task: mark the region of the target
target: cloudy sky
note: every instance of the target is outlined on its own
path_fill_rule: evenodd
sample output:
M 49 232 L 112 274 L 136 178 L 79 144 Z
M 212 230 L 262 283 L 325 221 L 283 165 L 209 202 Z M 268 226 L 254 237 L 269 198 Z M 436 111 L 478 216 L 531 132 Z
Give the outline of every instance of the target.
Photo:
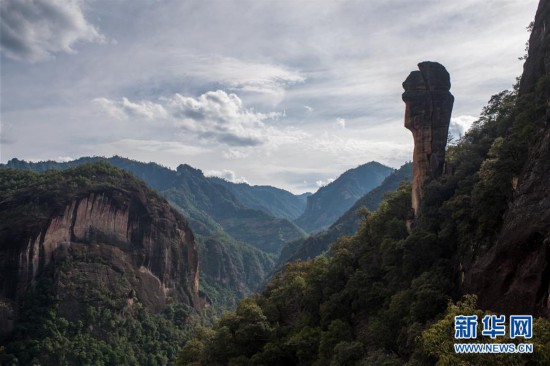
M 492 94 L 510 88 L 521 71 L 527 32 L 525 28 L 534 17 L 538 0 L 364 0 L 360 1 L 334 0 L 185 0 L 1 0 L 1 99 L 0 162 L 16 157 L 29 160 L 62 160 L 92 155 L 118 155 L 173 167 L 185 162 L 210 174 L 255 184 L 269 184 L 297 192 L 312 191 L 352 167 L 374 160 L 396 168 L 412 157 L 412 136 L 403 126 L 402 82 L 421 60 L 440 61 L 450 72 L 455 103 L 451 127 L 456 134 L 463 131 L 477 116 Z

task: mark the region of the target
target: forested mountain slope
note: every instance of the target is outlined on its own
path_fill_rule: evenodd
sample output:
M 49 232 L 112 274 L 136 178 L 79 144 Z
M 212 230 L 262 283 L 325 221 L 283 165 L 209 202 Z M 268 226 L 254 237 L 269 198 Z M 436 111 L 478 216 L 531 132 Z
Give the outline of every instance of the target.
M 341 236 L 352 235 L 356 232 L 363 216 L 360 211 L 363 208 L 372 211 L 376 210 L 386 194 L 397 190 L 401 183 L 410 183 L 412 176 L 412 163 L 407 163 L 386 177 L 380 185 L 363 196 L 334 223 L 328 229 L 310 236 L 306 238 L 291 242 L 284 246 L 278 261 L 276 268 L 279 268 L 289 261 L 310 259 L 321 254 L 329 249 L 331 243 Z
M 393 170 L 393 169 L 373 161 L 349 170 L 345 172 L 332 182 L 321 188 L 316 192 L 307 198 L 307 206 L 305 212 L 294 222 L 299 226 L 309 233 L 317 232 L 330 226 L 364 194 L 378 186 Z
M 237 199 L 247 207 L 263 211 L 273 216 L 293 220 L 297 218 L 305 211 L 307 198 L 310 194 L 295 195 L 285 190 L 270 186 L 266 186 L 250 185 L 246 183 L 233 183 L 220 178 L 211 177 L 210 180 L 222 185 L 235 195 Z
M 529 53 L 519 87 L 511 133 L 502 140 L 496 140 L 491 148 L 490 155 L 482 167 L 483 179 L 489 187 L 495 184 L 498 194 L 505 194 L 509 205 L 500 208 L 505 212 L 501 227 L 498 232 L 496 245 L 487 253 L 478 257 L 470 268 L 466 269 L 465 291 L 478 294 L 481 306 L 504 313 L 525 312 L 550 316 L 550 253 L 547 248 L 550 241 L 550 29 L 550 1 L 542 0 L 539 5 L 529 42 Z

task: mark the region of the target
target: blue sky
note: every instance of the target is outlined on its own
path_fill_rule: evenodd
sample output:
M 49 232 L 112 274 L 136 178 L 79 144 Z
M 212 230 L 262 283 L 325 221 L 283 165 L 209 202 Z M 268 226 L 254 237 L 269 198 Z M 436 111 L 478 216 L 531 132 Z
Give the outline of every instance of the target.
M 120 155 L 143 161 L 153 161 L 173 168 L 184 162 L 211 174 L 237 181 L 278 186 L 297 193 L 311 191 L 350 168 L 374 160 L 396 168 L 412 157 L 412 136 L 403 126 L 402 82 L 421 60 L 440 61 L 450 72 L 455 103 L 451 128 L 457 133 L 469 127 L 493 93 L 510 88 L 522 71 L 522 57 L 528 35 L 526 28 L 536 12 L 537 0 L 462 0 L 280 1 L 208 0 L 204 1 L 42 0 L 2 0 L 1 5 L 1 102 L 0 159 L 2 163 L 14 157 L 30 160 L 63 160 L 90 155 Z

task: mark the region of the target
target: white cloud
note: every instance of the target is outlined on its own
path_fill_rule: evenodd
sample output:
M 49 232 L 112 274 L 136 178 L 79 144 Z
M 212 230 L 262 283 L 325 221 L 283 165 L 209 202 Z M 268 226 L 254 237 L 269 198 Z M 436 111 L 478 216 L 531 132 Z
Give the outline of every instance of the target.
M 314 108 L 310 107 L 312 106 L 305 105 L 304 108 L 309 112 L 313 112 Z
M 245 151 L 242 149 L 237 149 L 231 148 L 222 152 L 222 156 L 226 159 L 240 159 L 245 158 L 249 156 L 249 151 Z
M 304 82 L 305 78 L 298 73 L 285 68 L 270 64 L 254 63 L 231 58 L 222 58 L 212 60 L 218 64 L 210 70 L 214 75 L 218 74 L 218 80 L 229 87 L 230 90 L 245 92 L 262 93 L 277 95 L 283 94 L 285 88 L 292 85 Z
M 205 150 L 199 147 L 186 145 L 178 141 L 168 141 L 137 139 L 122 139 L 108 143 L 120 151 L 124 151 L 124 149 L 133 150 L 140 150 L 146 152 L 169 152 L 178 154 L 185 156 L 196 155 L 205 151 Z
M 219 90 L 207 92 L 196 98 L 183 96 L 179 94 L 169 97 L 160 98 L 158 103 L 148 101 L 132 102 L 125 98 L 120 101 L 115 101 L 104 98 L 97 98 L 92 101 L 98 105 L 110 115 L 118 119 L 127 119 L 133 117 L 145 117 L 149 119 L 163 119 L 170 118 L 179 127 L 186 131 L 194 133 L 200 138 L 204 140 L 216 141 L 231 146 L 255 146 L 263 144 L 268 141 L 271 129 L 263 123 L 267 120 L 276 120 L 284 114 L 276 112 L 261 113 L 245 108 L 241 99 L 235 94 Z
M 270 63 L 247 59 L 243 54 L 238 57 L 221 56 L 211 52 L 203 53 L 195 51 L 189 52 L 183 52 L 179 50 L 175 52 L 171 50 L 155 53 L 151 56 L 152 51 L 147 48 L 147 54 L 143 56 L 141 47 L 135 57 L 153 58 L 156 65 L 153 74 L 161 71 L 165 74 L 160 77 L 172 80 L 179 78 L 185 78 L 188 83 L 205 85 L 209 83 L 214 84 L 230 92 L 246 96 L 256 101 L 273 106 L 284 100 L 287 89 L 306 83 L 306 78 L 302 73 L 287 66 L 279 65 L 275 62 Z M 183 69 L 179 64 L 186 65 Z
M 105 98 L 97 98 L 91 101 L 95 104 L 99 105 L 107 114 L 116 119 L 126 119 L 136 117 L 150 119 L 163 119 L 168 117 L 168 114 L 162 105 L 148 101 L 134 102 L 129 101 L 127 98 L 123 97 L 121 101 L 116 101 Z
M 334 180 L 333 178 L 329 178 L 325 180 L 318 180 L 315 182 L 317 187 L 321 188 L 333 182 Z M 306 183 L 305 181 L 304 183 Z
M 337 118 L 336 120 L 336 124 L 342 128 L 345 128 L 346 126 L 346 120 L 343 118 Z
M 2 51 L 5 55 L 13 59 L 33 62 L 45 60 L 60 52 L 75 53 L 74 45 L 80 42 L 104 42 L 105 38 L 98 30 L 85 19 L 83 12 L 83 1 L 77 0 L 1 0 L 0 5 L 0 36 Z
M 204 172 L 205 176 L 209 176 L 218 177 L 233 183 L 248 183 L 246 179 L 243 177 L 237 177 L 236 173 L 234 171 L 226 169 L 222 169 L 224 170 L 208 170 Z
M 275 118 L 276 114 L 267 114 L 257 113 L 244 107 L 240 98 L 235 94 L 218 90 L 205 93 L 197 98 L 187 97 L 177 94 L 173 97 L 164 99 L 164 102 L 179 125 L 186 130 L 197 133 L 201 138 L 214 140 L 232 146 L 252 146 L 262 144 L 266 139 L 263 121 L 268 118 Z
M 451 118 L 449 128 L 449 132 L 454 138 L 459 138 L 465 134 L 469 130 L 472 125 L 478 118 L 473 116 L 467 115 L 460 116 Z

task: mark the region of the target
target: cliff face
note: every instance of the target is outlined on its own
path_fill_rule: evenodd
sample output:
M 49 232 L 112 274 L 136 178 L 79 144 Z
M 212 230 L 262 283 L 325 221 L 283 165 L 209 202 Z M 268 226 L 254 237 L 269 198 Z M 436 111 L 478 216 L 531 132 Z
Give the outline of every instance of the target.
M 101 183 L 100 174 L 94 174 L 90 187 L 80 188 L 73 192 L 60 181 L 60 191 L 65 191 L 64 195 L 54 198 L 50 192 L 38 191 L 32 187 L 17 190 L 0 200 L 0 211 L 3 219 L 0 223 L 0 267 L 2 271 L 0 278 L 0 335 L 4 336 L 10 333 L 17 318 L 16 309 L 39 278 L 47 269 L 51 269 L 61 310 L 67 318 L 77 318 L 84 305 L 79 303 L 79 291 L 91 291 L 95 288 L 108 288 L 113 299 L 137 299 L 153 312 L 162 311 L 169 299 L 175 299 L 196 308 L 200 307 L 198 292 L 198 260 L 193 235 L 184 218 L 169 206 L 167 202 L 141 184 L 127 183 L 123 188 Z M 61 277 L 55 268 L 62 266 L 69 268 Z
M 416 217 L 419 213 L 419 206 L 425 181 L 429 178 L 434 178 L 441 175 L 445 159 L 445 149 L 447 141 L 449 124 L 453 106 L 454 98 L 449 91 L 451 86 L 449 74 L 441 64 L 434 62 L 423 62 L 418 65 L 419 71 L 412 71 L 403 84 L 404 91 L 402 98 L 406 105 L 404 125 L 412 132 L 414 140 L 412 193 L 412 207 Z
M 529 313 L 550 316 L 550 154 L 550 1 L 542 0 L 539 5 L 532 33 L 529 42 L 529 52 L 520 84 L 517 113 L 531 116 L 530 120 L 536 132 L 536 139 L 530 147 L 529 156 L 525 165 L 512 201 L 504 217 L 504 223 L 497 242 L 490 252 L 480 258 L 466 275 L 464 291 L 477 293 L 481 307 L 504 313 Z

